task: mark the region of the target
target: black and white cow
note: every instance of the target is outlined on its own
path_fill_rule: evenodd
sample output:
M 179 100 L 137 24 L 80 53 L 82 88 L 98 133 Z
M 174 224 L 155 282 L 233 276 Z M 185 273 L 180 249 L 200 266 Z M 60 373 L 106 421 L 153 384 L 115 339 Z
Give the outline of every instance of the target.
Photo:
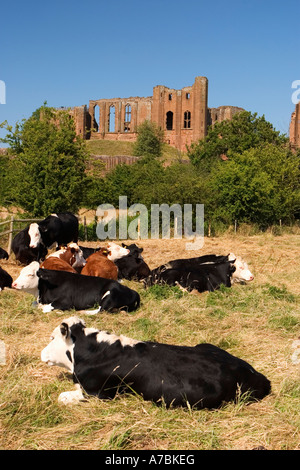
M 47 217 L 38 223 L 38 230 L 31 235 L 30 247 L 35 248 L 41 242 L 48 248 L 55 244 L 59 245 L 66 245 L 71 242 L 77 243 L 79 227 L 78 218 L 73 214 L 69 212 L 63 212 L 65 213 L 52 214 Z
M 271 389 L 270 381 L 246 362 L 211 344 L 199 344 L 193 347 L 172 345 L 146 341 L 138 341 L 125 337 L 86 327 L 83 321 L 76 317 L 70 317 L 61 323 L 52 334 L 50 343 L 42 351 L 41 360 L 51 366 L 55 365 L 64 367 L 73 374 L 73 380 L 77 385 L 75 391 L 62 393 L 59 397 L 59 401 L 68 403 L 84 399 L 83 393 L 103 399 L 113 399 L 117 393 L 132 392 L 139 394 L 146 400 L 152 401 L 158 404 L 163 403 L 168 407 L 175 406 L 188 406 L 198 408 L 216 408 L 245 394 L 250 395 L 252 400 L 260 400 L 270 393 Z
M 7 251 L 0 247 L 0 259 L 3 259 L 8 260 L 9 256 Z
M 31 237 L 39 233 L 38 227 L 38 223 L 34 223 L 17 233 L 13 239 L 11 247 L 17 261 L 18 261 L 22 264 L 27 265 L 34 261 L 39 261 L 44 259 L 48 251 L 46 247 L 42 242 L 38 242 L 33 248 L 31 245 Z
M 13 282 L 12 287 L 19 290 L 23 290 L 32 294 L 37 298 L 40 306 L 44 312 L 48 312 L 53 309 L 68 310 L 72 309 L 79 310 L 93 309 L 96 305 L 100 305 L 98 309 L 84 312 L 92 314 L 103 310 L 111 312 L 122 309 L 130 312 L 137 309 L 140 304 L 140 297 L 137 292 L 124 285 L 122 285 L 117 281 L 91 276 L 84 276 L 80 274 L 46 269 L 40 269 L 38 263 L 33 262 L 22 270 L 18 278 Z
M 0 291 L 2 290 L 6 287 L 11 288 L 13 280 L 9 273 L 2 268 L 0 266 Z
M 177 285 L 189 291 L 196 290 L 201 293 L 207 291 L 214 291 L 220 288 L 220 286 L 231 287 L 231 278 L 236 268 L 230 260 L 225 262 L 211 263 L 195 266 L 191 265 L 185 269 L 181 268 L 173 269 L 171 268 L 167 269 L 164 265 L 151 271 L 151 273 L 144 281 L 145 286 L 148 287 L 154 284 L 165 284 L 173 286 Z
M 203 264 L 221 263 L 230 261 L 234 264 L 235 270 L 232 275 L 232 282 L 245 282 L 252 281 L 254 277 L 249 268 L 247 263 L 239 256 L 235 256 L 232 252 L 227 256 L 221 255 L 210 254 L 192 258 L 182 259 L 178 259 L 170 261 L 161 266 L 160 269 L 164 268 L 165 269 L 188 270 L 191 268 L 194 269 Z
M 144 260 L 141 254 L 144 249 L 139 247 L 136 244 L 126 245 L 122 243 L 123 247 L 129 250 L 129 254 L 126 255 L 114 261 L 117 267 L 118 267 L 119 279 L 133 280 L 137 280 L 139 281 L 149 276 L 151 272 L 149 267 Z

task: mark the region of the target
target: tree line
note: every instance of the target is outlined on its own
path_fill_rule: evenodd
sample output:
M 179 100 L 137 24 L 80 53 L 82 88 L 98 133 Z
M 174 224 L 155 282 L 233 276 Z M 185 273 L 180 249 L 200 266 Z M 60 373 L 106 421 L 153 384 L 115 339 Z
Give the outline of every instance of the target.
M 80 207 L 96 209 L 99 204 L 109 203 L 118 208 L 119 196 L 127 196 L 129 206 L 135 203 L 142 203 L 150 209 L 151 204 L 204 204 L 205 220 L 218 221 L 228 225 L 234 222 L 256 224 L 263 228 L 276 223 L 293 223 L 300 216 L 300 176 L 299 161 L 300 151 L 292 151 L 287 137 L 281 134 L 262 116 L 245 111 L 235 115 L 232 120 L 219 122 L 209 129 L 206 137 L 187 148 L 188 163 L 179 159 L 166 166 L 162 158 L 164 132 L 153 123 L 146 121 L 138 128 L 138 135 L 133 154 L 141 157 L 132 165 L 119 165 L 107 174 L 103 175 L 101 163 L 92 163 L 86 142 L 76 135 L 74 123 L 67 112 L 54 110 L 45 104 L 28 119 L 16 124 L 14 129 L 5 122 L 0 125 L 8 131 L 3 141 L 9 145 L 7 155 L 0 155 L 0 206 L 17 205 L 34 217 L 43 217 L 53 212 L 69 210 L 76 213 Z

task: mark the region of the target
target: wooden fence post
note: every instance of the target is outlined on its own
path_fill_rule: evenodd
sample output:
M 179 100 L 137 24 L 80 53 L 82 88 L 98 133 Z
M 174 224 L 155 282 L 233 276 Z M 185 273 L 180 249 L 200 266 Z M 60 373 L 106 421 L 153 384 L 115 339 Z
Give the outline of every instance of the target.
M 84 230 L 84 238 L 86 242 L 88 238 L 87 232 L 86 217 L 85 215 L 83 220 Z
M 10 257 L 11 251 L 12 240 L 13 232 L 14 216 L 11 217 L 10 226 L 10 230 L 8 244 L 8 254 Z

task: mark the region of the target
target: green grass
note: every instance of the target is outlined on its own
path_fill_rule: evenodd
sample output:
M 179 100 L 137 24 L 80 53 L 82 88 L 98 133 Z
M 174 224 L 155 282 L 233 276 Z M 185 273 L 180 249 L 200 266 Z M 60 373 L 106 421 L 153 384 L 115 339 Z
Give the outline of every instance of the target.
M 0 379 L 1 449 L 114 450 L 214 450 L 251 449 L 261 446 L 269 450 L 299 450 L 300 435 L 300 417 L 298 412 L 300 404 L 299 365 L 291 363 L 292 343 L 300 335 L 300 315 L 298 282 L 300 272 L 293 262 L 284 265 L 281 272 L 273 273 L 278 264 L 276 256 L 270 265 L 265 263 L 274 247 L 274 237 L 263 245 L 263 256 L 256 267 L 256 279 L 248 285 L 237 285 L 214 292 L 195 295 L 167 286 L 154 286 L 147 290 L 139 283 L 126 281 L 126 284 L 139 291 L 141 298 L 141 308 L 129 314 L 121 313 L 112 315 L 105 312 L 96 316 L 84 318 L 87 326 L 106 330 L 141 340 L 153 340 L 174 344 L 193 345 L 204 342 L 210 342 L 249 362 L 272 381 L 272 393 L 260 402 L 249 404 L 245 396 L 240 397 L 237 404 L 230 403 L 217 410 L 196 410 L 189 408 L 167 409 L 144 400 L 136 394 L 117 395 L 113 400 L 107 401 L 91 398 L 77 405 L 67 406 L 58 403 L 57 399 L 60 393 L 74 388 L 70 374 L 58 367 L 49 367 L 40 361 L 40 352 L 48 343 L 51 332 L 61 321 L 75 313 L 55 311 L 47 314 L 32 307 L 32 296 L 5 289 L 0 295 L 0 339 L 4 341 L 7 349 L 6 365 L 0 365 Z M 294 243 L 284 243 L 284 249 L 293 261 Z M 250 246 L 254 253 L 260 248 L 259 238 Z M 284 284 L 284 277 L 294 278 L 294 283 Z M 147 247 L 142 254 L 147 255 Z
M 117 141 L 101 140 L 86 140 L 87 146 L 91 154 L 97 155 L 120 156 L 133 156 L 133 149 L 134 143 L 132 142 Z M 167 144 L 163 144 L 163 151 L 162 160 L 170 161 L 174 161 L 180 158 L 187 160 L 186 154 L 181 153 L 175 148 Z

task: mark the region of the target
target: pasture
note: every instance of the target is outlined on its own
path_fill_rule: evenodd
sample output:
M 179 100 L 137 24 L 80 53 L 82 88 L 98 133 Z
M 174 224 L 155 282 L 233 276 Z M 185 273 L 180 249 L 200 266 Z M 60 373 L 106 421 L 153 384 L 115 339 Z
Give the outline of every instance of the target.
M 178 408 L 168 409 L 143 400 L 137 395 L 120 395 L 111 401 L 103 401 L 93 398 L 79 404 L 64 406 L 56 401 L 61 392 L 75 389 L 70 375 L 59 367 L 49 367 L 40 360 L 40 352 L 48 343 L 53 329 L 64 319 L 75 313 L 55 310 L 46 314 L 32 306 L 33 297 L 22 292 L 6 289 L 0 293 L 0 338 L 6 345 L 5 363 L 0 365 L 0 448 L 7 450 L 190 450 L 248 450 L 262 447 L 268 450 L 300 450 L 300 384 L 299 380 L 300 362 L 292 361 L 293 343 L 300 335 L 300 266 L 299 262 L 300 238 L 297 234 L 274 235 L 266 233 L 254 236 L 226 235 L 216 238 L 206 238 L 203 249 L 196 251 L 185 251 L 186 240 L 141 240 L 137 244 L 144 248 L 143 257 L 152 269 L 174 258 L 185 258 L 209 253 L 226 254 L 232 252 L 245 258 L 255 278 L 248 285 L 237 285 L 214 292 L 194 295 L 183 292 L 178 288 L 157 285 L 145 290 L 141 283 L 125 281 L 127 285 L 138 291 L 141 297 L 141 308 L 131 313 L 102 313 L 95 316 L 84 316 L 85 325 L 142 340 L 154 340 L 167 343 L 193 345 L 203 342 L 212 343 L 245 360 L 270 379 L 272 386 L 271 394 L 259 402 L 248 404 L 242 396 L 236 404 L 230 403 L 216 410 L 198 410 Z M 7 261 L 0 261 L 0 265 L 16 279 L 21 269 L 12 258 Z M 100 246 L 96 243 L 85 243 L 90 246 Z

